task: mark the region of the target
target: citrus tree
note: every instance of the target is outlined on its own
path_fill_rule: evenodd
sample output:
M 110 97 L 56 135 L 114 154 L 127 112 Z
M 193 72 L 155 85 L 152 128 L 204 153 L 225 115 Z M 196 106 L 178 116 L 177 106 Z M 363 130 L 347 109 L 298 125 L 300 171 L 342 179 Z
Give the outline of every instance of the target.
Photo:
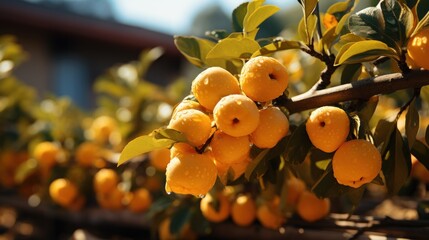
M 263 217 L 274 204 L 280 212 L 287 212 L 293 194 L 290 190 L 291 181 L 303 181 L 299 191 L 314 206 L 319 198 L 345 197 L 353 206 L 357 206 L 369 184 L 384 186 L 388 196 L 397 195 L 410 177 L 413 158 L 429 169 L 429 130 L 427 126 L 429 95 L 429 77 L 427 55 L 429 51 L 429 13 L 420 18 L 417 14 L 420 0 L 381 0 L 377 5 L 355 10 L 358 1 L 349 0 L 333 4 L 325 12 L 320 11 L 318 0 L 299 0 L 302 12 L 296 35 L 291 37 L 277 36 L 261 39 L 258 34 L 262 23 L 279 10 L 277 6 L 267 5 L 261 0 L 255 0 L 239 5 L 232 13 L 232 33 L 221 30 L 209 31 L 206 38 L 191 36 L 176 36 L 174 40 L 178 49 L 190 63 L 202 69 L 200 74 L 193 80 L 189 95 L 177 105 L 167 125 L 128 142 L 120 156 L 119 165 L 144 153 L 165 149 L 170 149 L 170 161 L 166 167 L 166 192 L 180 195 L 215 196 L 226 186 L 241 184 L 250 192 L 256 188 L 261 193 L 270 188 L 278 198 L 270 197 L 270 207 L 258 213 Z M 306 217 L 305 208 L 295 201 L 295 208 L 303 219 L 316 220 L 313 216 Z M 189 219 L 185 209 L 176 206 L 177 215 Z M 202 204 L 203 214 L 211 210 Z M 218 199 L 215 209 L 223 209 Z M 184 198 L 183 202 L 193 202 L 192 198 Z M 326 216 L 326 211 L 321 211 L 320 217 Z M 179 216 L 170 221 L 178 223 Z M 247 202 L 241 199 L 236 205 Z

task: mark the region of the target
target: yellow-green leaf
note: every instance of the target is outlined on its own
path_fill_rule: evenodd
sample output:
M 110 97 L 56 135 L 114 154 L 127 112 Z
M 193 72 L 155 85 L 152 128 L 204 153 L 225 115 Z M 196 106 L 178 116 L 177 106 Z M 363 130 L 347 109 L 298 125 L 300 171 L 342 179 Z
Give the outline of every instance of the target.
M 157 139 L 156 136 L 145 135 L 136 138 L 128 143 L 124 148 L 120 155 L 119 161 L 118 162 L 118 166 L 121 165 L 131 159 L 145 153 L 158 149 L 167 148 L 171 146 L 177 141 L 175 140 L 165 138 Z
M 213 47 L 206 57 L 208 59 L 247 59 L 251 57 L 253 53 L 260 49 L 260 45 L 254 40 L 249 38 L 241 37 L 237 37 L 229 37 L 220 41 L 220 42 Z
M 384 43 L 380 41 L 374 40 L 365 40 L 367 41 L 362 41 L 346 44 L 341 48 L 335 60 L 335 65 L 348 64 L 365 62 L 375 60 L 381 56 L 391 57 L 397 59 L 398 59 L 396 52 Z
M 175 36 L 174 42 L 179 51 L 185 56 L 187 60 L 193 64 L 198 67 L 205 67 L 205 59 L 207 54 L 212 48 L 217 43 L 201 38 L 193 37 Z
M 276 6 L 272 5 L 267 5 L 259 7 L 255 10 L 255 11 L 248 14 L 247 14 L 245 19 L 244 20 L 244 32 L 251 32 L 258 28 L 259 25 L 278 11 L 279 11 L 280 8 Z

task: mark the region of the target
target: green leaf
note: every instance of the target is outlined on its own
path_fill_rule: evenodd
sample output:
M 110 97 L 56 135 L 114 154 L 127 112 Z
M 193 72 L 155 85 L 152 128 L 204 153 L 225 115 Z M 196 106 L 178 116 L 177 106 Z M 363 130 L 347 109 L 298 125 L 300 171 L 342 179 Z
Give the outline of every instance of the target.
M 244 19 L 244 27 L 243 31 L 247 33 L 252 32 L 257 29 L 259 25 L 273 15 L 280 10 L 280 8 L 276 6 L 272 5 L 267 5 L 256 8 L 253 12 L 249 12 L 249 6 L 253 3 L 249 3 L 248 8 L 248 10 Z
M 264 46 L 252 54 L 251 58 L 262 55 L 267 55 L 280 51 L 288 50 L 293 49 L 309 49 L 306 45 L 301 42 L 297 41 L 282 40 L 280 41 L 275 41 L 269 44 Z
M 405 124 L 405 132 L 407 137 L 408 143 L 410 149 L 413 145 L 416 139 L 417 133 L 419 129 L 419 115 L 416 104 L 415 98 L 414 98 L 408 107 L 408 110 L 406 115 Z
M 358 115 L 362 122 L 364 122 L 368 123 L 372 117 L 377 107 L 379 99 L 378 96 L 373 96 L 375 97 L 372 97 L 367 101 L 363 104 L 363 107 L 359 109 Z
M 269 150 L 270 149 L 266 149 L 259 151 L 259 153 L 253 159 L 249 164 L 246 169 L 245 173 L 245 177 L 247 180 L 251 179 L 251 176 L 253 176 L 256 169 L 259 168 L 264 167 L 261 165 L 260 167 L 261 161 L 262 163 L 265 158 L 264 157 L 268 154 Z
M 298 33 L 300 37 L 304 42 L 308 44 L 312 43 L 314 37 L 314 33 L 315 33 L 317 27 L 318 19 L 315 15 L 311 15 L 306 18 L 307 19 L 302 18 L 298 26 Z
M 180 133 L 174 130 L 170 129 L 163 129 L 161 130 L 156 130 L 149 135 L 140 136 L 134 139 L 127 144 L 122 151 L 117 165 L 119 166 L 131 159 L 145 153 L 158 149 L 168 148 L 172 146 L 175 142 L 181 142 L 185 141 L 184 136 Z
M 243 30 L 243 22 L 247 12 L 247 7 L 249 3 L 247 2 L 241 3 L 238 7 L 233 10 L 232 15 L 232 21 L 233 31 L 236 32 L 242 32 Z
M 349 28 L 350 32 L 354 34 L 362 37 L 366 39 L 378 40 L 385 43 L 389 46 L 394 48 L 398 47 L 397 46 L 396 42 L 388 35 L 384 32 L 385 27 L 384 24 L 383 14 L 380 8 L 374 7 L 368 7 L 356 13 L 351 15 L 349 19 Z
M 320 0 L 302 0 L 301 3 L 302 4 L 305 18 L 306 18 L 311 15 L 314 11 L 319 1 Z
M 293 132 L 288 141 L 285 150 L 284 157 L 287 163 L 288 162 L 289 162 L 293 164 L 299 164 L 303 162 L 304 161 L 307 154 L 312 146 L 312 144 L 310 140 L 306 131 L 305 122 L 304 122 L 298 126 Z
M 388 145 L 389 145 L 390 139 L 396 128 L 397 122 L 396 120 L 391 122 L 384 119 L 383 119 L 378 122 L 374 134 L 374 141 L 375 145 L 379 150 L 383 157 L 386 153 Z
M 171 217 L 171 220 L 169 228 L 170 232 L 174 235 L 178 235 L 185 225 L 186 224 L 190 221 L 192 214 L 192 209 L 189 208 L 189 206 L 185 205 L 181 206 L 175 211 Z
M 412 148 L 411 149 L 411 154 L 415 156 L 419 162 L 421 162 L 429 171 L 429 148 L 424 143 L 419 140 L 416 140 L 414 143 Z
M 384 23 L 384 33 L 390 37 L 393 40 L 398 43 L 397 46 L 402 46 L 403 43 L 406 37 L 413 26 L 413 16 L 411 10 L 405 5 L 401 5 L 398 1 L 394 0 L 384 0 L 379 2 L 377 6 L 381 11 L 383 15 Z
M 333 174 L 332 164 L 330 163 L 323 174 L 316 182 L 313 186 L 311 190 L 319 197 L 323 198 L 327 198 L 336 197 L 344 194 L 350 190 L 351 188 L 347 186 L 339 184 L 335 178 Z
M 344 45 L 340 50 L 336 57 L 335 62 L 336 66 L 343 64 L 350 64 L 366 62 L 375 60 L 382 56 L 390 57 L 398 59 L 397 53 L 383 42 L 375 40 L 368 40 L 364 41 L 360 41 Z
M 359 63 L 355 64 L 348 64 L 341 66 L 336 70 L 341 72 L 341 74 L 340 83 L 343 84 L 350 83 L 358 80 L 359 75 L 361 74 L 362 68 L 362 64 Z
M 429 27 L 429 12 L 427 12 L 423 18 L 419 20 L 419 21 L 415 29 L 414 29 L 412 34 L 411 35 L 411 36 L 417 33 L 422 29 L 427 27 L 428 25 Z
M 396 127 L 391 137 L 387 151 L 386 157 L 382 164 L 382 169 L 385 179 L 387 190 L 390 195 L 396 195 L 402 187 L 407 181 L 409 177 L 411 169 L 411 155 L 409 151 L 408 147 L 397 128 Z
M 206 39 L 194 37 L 175 36 L 174 42 L 179 51 L 184 55 L 189 62 L 198 67 L 205 67 L 205 59 L 208 52 L 217 44 L 213 42 Z
M 249 38 L 233 35 L 232 35 L 227 38 L 222 40 L 211 49 L 208 53 L 206 57 L 208 59 L 249 59 L 253 53 L 257 51 L 260 47 L 257 41 Z

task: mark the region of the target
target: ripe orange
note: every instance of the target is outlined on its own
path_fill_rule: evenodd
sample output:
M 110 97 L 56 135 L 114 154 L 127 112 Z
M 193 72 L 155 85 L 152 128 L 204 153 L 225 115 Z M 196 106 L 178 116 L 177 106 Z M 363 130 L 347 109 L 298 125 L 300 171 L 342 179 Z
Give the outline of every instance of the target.
M 279 108 L 275 107 L 269 107 L 259 111 L 260 118 L 259 119 L 259 123 L 256 129 L 252 132 L 250 136 L 252 141 L 257 147 L 262 148 L 272 148 L 288 133 L 289 127 L 289 122 L 286 116 L 282 112 Z
M 179 231 L 178 233 L 174 234 L 170 232 L 170 228 L 171 218 L 165 218 L 160 224 L 158 228 L 158 238 L 161 240 L 181 240 L 179 239 L 193 240 L 197 239 L 197 237 L 196 233 L 191 230 L 190 224 L 187 223 L 183 225 L 183 226 Z
M 276 196 L 273 200 L 269 201 L 265 201 L 264 203 L 258 206 L 257 211 L 257 218 L 262 225 L 267 228 L 272 229 L 277 229 L 284 223 L 286 219 L 285 218 L 281 213 L 279 207 L 279 205 L 280 201 L 278 196 Z
M 152 197 L 150 192 L 145 188 L 139 188 L 132 193 L 132 197 L 131 200 L 128 205 L 128 209 L 133 212 L 142 212 L 148 210 L 152 203 Z
M 207 194 L 204 198 L 201 199 L 200 204 L 200 209 L 203 215 L 208 221 L 215 222 L 221 222 L 225 220 L 229 217 L 231 209 L 231 204 L 226 194 L 222 191 L 222 192 L 217 193 L 214 198 L 211 194 Z M 215 203 L 219 207 L 215 208 Z
M 91 125 L 89 129 L 90 135 L 90 137 L 96 141 L 96 142 L 103 143 L 107 142 L 111 136 L 118 128 L 116 119 L 113 118 L 109 116 L 104 115 L 96 118 L 94 120 Z
M 93 166 L 95 163 L 101 159 L 101 148 L 96 144 L 92 142 L 85 142 L 81 144 L 80 144 L 76 150 L 75 155 L 76 160 L 77 162 L 80 166 L 89 167 Z
M 33 151 L 33 155 L 36 160 L 38 160 L 39 164 L 43 167 L 49 168 L 53 167 L 56 163 L 59 157 L 61 152 L 61 148 L 56 144 L 52 142 L 46 141 L 45 142 L 41 142 L 36 145 Z
M 237 94 L 233 94 L 222 98 L 215 107 L 213 111 L 214 119 L 216 124 L 219 129 L 227 134 L 235 137 L 239 137 L 248 135 L 254 131 L 257 127 L 259 122 L 259 112 L 257 107 L 255 103 L 249 98 L 243 95 Z
M 315 147 L 325 152 L 329 153 L 335 151 L 341 144 L 345 142 L 350 130 L 350 121 L 346 112 L 340 108 L 331 106 L 326 106 L 315 109 L 310 115 L 306 123 L 306 130 L 310 140 Z
M 211 133 L 211 120 L 207 115 L 200 111 L 193 109 L 188 109 L 176 113 L 172 118 L 169 123 L 168 128 L 174 129 L 184 134 L 190 144 L 196 147 L 203 145 L 209 137 Z
M 49 188 L 49 192 L 50 196 L 54 202 L 64 207 L 66 207 L 70 206 L 73 201 L 75 200 L 78 195 L 78 190 L 75 184 L 70 181 L 70 180 L 63 178 L 59 178 L 50 183 Z
M 195 101 L 191 100 L 183 99 L 174 109 L 172 115 L 173 116 L 178 112 L 183 111 L 181 110 L 193 109 L 198 110 L 204 113 L 206 110 L 201 104 Z
M 94 176 L 93 183 L 94 185 L 94 189 L 96 193 L 105 194 L 107 194 L 116 188 L 119 181 L 119 177 L 115 171 L 111 169 L 103 168 L 105 169 L 100 169 Z
M 428 58 L 429 54 L 429 28 L 427 27 L 422 29 L 418 32 L 418 33 L 414 35 L 408 40 L 407 47 L 407 53 L 410 58 L 417 67 L 423 68 L 427 70 L 429 70 L 429 62 L 427 58 Z
M 191 90 L 192 88 L 192 92 L 197 99 L 201 105 L 210 110 L 212 110 L 220 99 L 225 96 L 232 94 L 237 94 L 241 93 L 240 87 L 237 79 L 230 73 L 226 70 L 222 68 L 218 67 L 210 67 L 202 72 L 193 80 Z
M 165 171 L 166 167 L 170 160 L 170 153 L 171 155 L 170 149 L 166 148 L 162 149 L 160 149 L 154 150 L 149 153 L 149 158 L 151 165 L 160 171 Z
M 287 182 L 287 190 L 286 205 L 287 203 L 290 207 L 295 208 L 298 202 L 298 200 L 301 194 L 306 190 L 306 186 L 304 182 L 302 180 L 295 177 L 291 177 Z
M 167 193 L 172 192 L 180 194 L 191 194 L 195 196 L 204 196 L 214 186 L 217 176 L 217 170 L 210 152 L 206 152 L 203 154 L 194 153 L 184 154 L 179 154 L 173 158 L 167 166 L 166 171 L 166 182 L 165 189 Z
M 323 24 L 326 29 L 331 29 L 329 28 L 336 27 L 338 24 L 338 22 L 336 18 L 332 14 L 326 13 L 323 16 L 323 21 L 322 19 Z
M 375 146 L 371 143 L 362 139 L 356 139 L 348 141 L 341 145 L 335 153 L 332 160 L 332 164 L 334 176 L 338 182 L 338 183 L 356 188 L 372 181 L 379 173 L 381 171 L 382 163 L 381 155 Z
M 259 57 L 252 58 L 247 62 L 243 66 L 240 77 L 240 86 L 245 95 L 255 101 L 262 102 L 266 102 L 274 99 L 283 94 L 288 85 L 288 73 L 286 68 L 277 60 L 275 58 L 263 56 L 257 56 Z
M 321 219 L 325 217 L 329 214 L 330 210 L 330 203 L 329 199 L 321 199 L 316 196 L 316 195 L 309 191 L 304 191 L 300 196 L 298 202 L 296 210 L 299 216 L 304 220 L 310 222 L 314 222 Z
M 251 147 L 251 143 L 249 137 L 249 136 L 234 137 L 227 134 L 219 130 L 215 132 L 210 144 L 212 151 L 214 157 L 216 161 L 226 164 L 231 164 L 241 162 L 247 159 L 249 155 Z
M 234 223 L 240 226 L 248 226 L 252 224 L 256 218 L 256 204 L 252 197 L 248 195 L 239 195 L 235 200 L 232 205 L 231 214 L 232 219 Z
M 411 157 L 412 163 L 411 176 L 424 183 L 429 183 L 429 170 L 419 161 L 412 155 Z
M 106 209 L 113 210 L 119 210 L 124 208 L 124 204 L 126 196 L 126 193 L 122 190 L 117 187 L 116 187 L 112 189 L 107 193 L 102 193 L 96 192 L 96 197 L 97 201 L 101 207 Z
M 170 150 L 170 159 L 171 159 L 180 154 L 186 154 L 193 153 L 197 153 L 195 147 L 192 146 L 186 143 L 178 142 L 173 145 L 173 146 Z

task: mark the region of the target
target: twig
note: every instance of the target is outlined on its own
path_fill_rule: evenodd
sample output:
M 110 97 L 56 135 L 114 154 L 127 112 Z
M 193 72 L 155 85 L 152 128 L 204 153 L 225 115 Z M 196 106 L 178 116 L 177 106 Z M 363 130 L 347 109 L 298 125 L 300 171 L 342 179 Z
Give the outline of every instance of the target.
M 429 84 L 429 71 L 425 70 L 417 70 L 404 74 L 398 73 L 388 74 L 372 78 L 361 80 L 351 83 L 320 90 L 311 90 L 291 98 L 292 99 L 276 99 L 275 105 L 286 107 L 290 114 L 327 105 L 332 105 L 341 102 L 353 100 L 366 100 L 375 95 L 391 93 L 398 90 L 405 89 L 419 88 Z

